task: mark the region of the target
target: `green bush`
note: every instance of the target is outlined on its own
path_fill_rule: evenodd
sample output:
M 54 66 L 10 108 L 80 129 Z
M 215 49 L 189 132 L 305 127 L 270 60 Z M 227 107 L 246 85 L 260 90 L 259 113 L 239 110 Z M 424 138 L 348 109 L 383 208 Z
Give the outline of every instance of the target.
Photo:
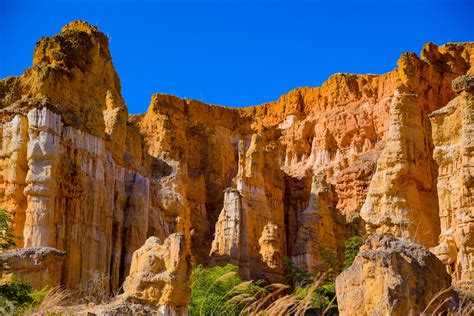
M 285 275 L 284 279 L 287 284 L 295 285 L 293 286 L 297 287 L 304 287 L 312 283 L 313 277 L 311 273 L 305 271 L 300 268 L 288 257 L 284 256 L 282 260 L 283 260 L 283 264 L 285 268 Z
M 283 260 L 286 270 L 286 281 L 294 286 L 293 294 L 297 299 L 302 300 L 310 294 L 311 299 L 311 303 L 304 314 L 309 315 L 338 315 L 337 307 L 335 285 L 335 278 L 341 271 L 346 269 L 351 266 L 359 250 L 362 240 L 361 236 L 353 236 L 346 240 L 345 244 L 344 259 L 342 266 L 337 263 L 335 250 L 329 248 L 319 247 L 316 249 L 321 259 L 324 263 L 323 268 L 325 272 L 318 276 L 313 275 L 300 269 L 289 259 L 285 257 Z
M 0 314 L 18 315 L 22 315 L 29 311 L 40 304 L 48 292 L 47 288 L 37 291 L 33 291 L 31 286 L 27 283 L 15 279 L 10 283 L 0 286 Z
M 11 225 L 12 220 L 11 218 L 5 209 L 0 209 L 0 249 L 6 250 L 17 246 L 13 239 L 18 239 L 19 237 L 14 235 Z
M 363 241 L 361 237 L 359 236 L 353 236 L 351 237 L 345 241 L 345 253 L 343 265 L 343 269 L 345 270 L 351 266 L 353 262 L 359 251 L 360 246 L 361 246 Z
M 14 279 L 10 283 L 0 286 L 0 314 L 16 315 L 20 315 L 40 304 L 43 299 L 48 292 L 46 288 L 39 291 L 33 291 L 30 284 Z M 0 209 L 0 249 L 6 250 L 12 247 L 16 247 L 14 240 L 20 238 L 13 234 L 13 230 L 11 228 L 11 224 L 12 220 L 8 213 L 4 209 Z
M 22 282 L 15 279 L 10 283 L 0 286 L 0 297 L 9 300 L 17 305 L 21 305 L 25 303 L 33 303 L 33 298 L 29 295 L 32 291 L 32 286 L 27 283 Z
M 242 281 L 238 274 L 238 269 L 235 265 L 227 264 L 226 266 L 209 268 L 199 266 L 193 269 L 191 277 L 191 297 L 189 307 L 189 311 L 190 315 L 239 315 L 245 304 L 254 294 L 262 289 L 259 285 L 252 282 L 246 282 Z

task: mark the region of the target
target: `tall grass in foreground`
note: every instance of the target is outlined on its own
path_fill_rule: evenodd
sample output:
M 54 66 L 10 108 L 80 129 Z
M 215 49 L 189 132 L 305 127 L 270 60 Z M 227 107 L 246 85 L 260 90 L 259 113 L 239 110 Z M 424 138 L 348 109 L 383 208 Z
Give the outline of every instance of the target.
M 470 295 L 466 294 L 460 294 L 461 296 L 452 288 L 454 287 L 449 287 L 449 288 L 439 291 L 431 300 L 426 307 L 422 313 L 422 315 L 445 315 L 468 316 L 474 315 L 474 292 L 471 288 Z
M 61 287 L 57 287 L 48 291 L 42 299 L 37 306 L 32 307 L 26 314 L 29 315 L 56 315 L 56 313 L 50 311 L 55 308 L 66 305 L 68 303 L 72 301 L 73 293 Z

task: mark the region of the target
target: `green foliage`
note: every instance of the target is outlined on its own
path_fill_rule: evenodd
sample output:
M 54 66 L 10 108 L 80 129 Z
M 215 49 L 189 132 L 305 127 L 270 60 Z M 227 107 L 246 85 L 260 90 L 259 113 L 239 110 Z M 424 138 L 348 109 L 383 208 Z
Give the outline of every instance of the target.
M 312 283 L 312 274 L 301 269 L 289 258 L 285 256 L 282 260 L 285 268 L 285 282 L 288 284 L 292 284 L 296 287 L 303 287 L 307 286 Z
M 226 266 L 220 267 L 206 268 L 199 266 L 193 269 L 191 276 L 191 288 L 192 292 L 189 307 L 189 311 L 190 315 L 238 315 L 248 300 L 256 293 L 262 290 L 259 282 L 255 283 L 251 282 L 243 282 L 238 275 L 238 269 L 235 265 L 227 264 Z
M 326 311 L 325 315 L 337 315 L 337 304 L 335 300 L 336 296 L 335 287 L 335 280 L 325 280 L 319 288 L 313 292 L 313 298 L 310 311 L 312 313 L 310 314 L 321 315 Z
M 33 303 L 33 298 L 29 295 L 32 291 L 32 287 L 28 284 L 14 279 L 11 283 L 0 286 L 0 297 L 4 298 L 16 304 L 17 305 L 21 305 L 25 303 Z
M 30 296 L 33 300 L 32 305 L 34 306 L 38 306 L 42 303 L 45 298 L 49 293 L 50 292 L 50 288 L 47 286 L 46 285 L 43 289 L 35 291 L 30 292 Z
M 321 267 L 324 272 L 321 277 L 317 280 L 318 286 L 314 288 L 315 277 L 299 268 L 289 259 L 285 257 L 283 261 L 287 271 L 286 280 L 289 284 L 293 284 L 294 288 L 293 295 L 300 300 L 304 299 L 308 294 L 311 295 L 311 305 L 305 314 L 310 315 L 337 315 L 337 307 L 335 285 L 335 278 L 343 269 L 347 269 L 353 262 L 359 250 L 362 240 L 361 236 L 354 236 L 346 240 L 345 244 L 344 261 L 341 270 L 341 266 L 337 261 L 337 254 L 335 250 L 330 248 L 320 247 L 316 249 L 323 263 Z
M 0 286 L 0 314 L 21 315 L 32 309 L 40 304 L 48 292 L 47 288 L 37 291 L 33 291 L 31 286 L 27 283 L 15 279 L 10 283 Z
M 5 209 L 0 209 L 0 249 L 6 250 L 12 247 L 16 247 L 16 242 L 15 244 L 14 239 L 18 239 L 20 237 L 15 236 L 11 227 L 11 224 L 12 220 L 10 216 Z
M 299 305 L 305 305 L 303 311 L 305 315 L 338 315 L 336 298 L 335 281 L 337 274 L 351 265 L 359 250 L 362 240 L 360 236 L 354 236 L 345 241 L 344 264 L 338 263 L 336 250 L 328 248 L 318 247 L 317 251 L 322 262 L 321 267 L 322 274 L 318 276 L 313 275 L 301 269 L 287 257 L 282 257 L 285 268 L 285 280 L 291 287 L 286 286 L 285 290 L 277 295 L 272 294 L 269 290 L 273 285 L 263 288 L 262 283 L 249 281 L 243 282 L 238 275 L 238 268 L 231 264 L 222 267 L 206 268 L 199 266 L 194 269 L 191 276 L 191 286 L 192 292 L 189 307 L 190 315 L 239 315 L 244 308 L 248 308 L 249 304 L 263 302 L 268 299 L 266 306 L 275 299 L 279 297 L 283 300 L 292 295 L 299 303 L 291 303 L 294 311 L 288 310 L 290 314 L 295 312 Z
M 0 314 L 7 314 L 16 315 L 23 314 L 27 311 L 40 304 L 48 292 L 47 287 L 39 291 L 33 291 L 30 284 L 13 279 L 13 281 L 7 284 L 0 286 Z M 15 239 L 19 239 L 19 237 L 14 234 L 11 227 L 12 219 L 5 209 L 0 209 L 0 249 L 6 250 L 12 247 L 16 247 Z
M 345 270 L 351 266 L 353 262 L 359 251 L 359 249 L 362 244 L 362 238 L 359 236 L 353 236 L 351 237 L 345 241 L 345 253 L 343 265 L 343 269 Z

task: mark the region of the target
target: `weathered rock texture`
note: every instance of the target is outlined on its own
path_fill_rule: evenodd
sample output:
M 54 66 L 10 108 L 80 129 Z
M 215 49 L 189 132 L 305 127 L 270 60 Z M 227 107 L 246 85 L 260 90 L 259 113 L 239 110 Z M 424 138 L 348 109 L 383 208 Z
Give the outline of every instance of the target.
M 333 198 L 324 173 L 319 175 L 313 176 L 311 190 L 311 196 L 309 200 L 308 207 L 299 215 L 298 222 L 299 226 L 296 238 L 297 242 L 293 250 L 293 261 L 301 268 L 306 271 L 322 270 L 326 264 L 321 257 L 320 252 L 326 249 L 336 249 L 337 247 L 335 240 L 334 231 L 335 222 L 332 217 L 334 212 L 332 200 Z
M 124 282 L 124 296 L 136 298 L 147 305 L 157 306 L 165 315 L 187 315 L 187 307 L 190 295 L 190 289 L 188 284 L 191 271 L 191 266 L 190 257 L 185 246 L 185 239 L 183 234 L 174 233 L 168 236 L 162 244 L 158 237 L 149 237 L 143 246 L 134 252 L 129 275 Z
M 374 235 L 365 242 L 351 267 L 336 278 L 336 289 L 338 305 L 340 315 L 420 315 L 427 307 L 430 309 L 425 312 L 431 313 L 445 298 L 439 295 L 439 301 L 429 307 L 430 301 L 436 297 L 438 293 L 450 287 L 451 279 L 440 260 L 425 248 L 406 239 L 400 239 L 390 235 Z
M 397 93 L 392 100 L 390 111 L 390 124 L 386 144 L 377 162 L 377 170 L 372 178 L 367 197 L 361 211 L 361 216 L 366 221 L 367 234 L 382 233 L 387 233 L 413 240 L 427 247 L 436 245 L 440 229 L 436 189 L 436 170 L 432 154 L 431 129 L 426 111 L 419 105 L 416 94 Z
M 240 267 L 241 275 L 246 278 L 250 277 L 269 276 L 282 273 L 282 267 L 281 256 L 285 253 L 283 191 L 282 182 L 282 173 L 278 167 L 279 149 L 276 142 L 268 142 L 257 134 L 253 134 L 247 149 L 243 140 L 239 141 L 239 151 L 238 172 L 234 182 L 236 188 L 226 190 L 224 207 L 216 224 L 216 231 L 210 254 L 214 261 L 227 261 L 228 257 Z
M 453 80 L 453 88 L 459 95 L 441 109 L 434 112 L 430 115 L 433 128 L 433 139 L 435 146 L 434 157 L 439 166 L 438 183 L 437 181 L 440 212 L 441 232 L 439 240 L 440 244 L 432 250 L 447 267 L 448 271 L 452 276 L 455 285 L 462 290 L 473 293 L 474 289 L 474 75 L 465 75 Z
M 111 277 L 104 290 L 119 288 L 129 271 L 133 252 L 142 246 L 148 237 L 157 236 L 163 241 L 170 233 L 183 232 L 186 250 L 194 263 L 234 262 L 239 265 L 243 276 L 277 278 L 282 272 L 281 257 L 315 258 L 312 263 L 300 262 L 307 269 L 317 269 L 318 259 L 311 244 L 335 249 L 339 258 L 343 255 L 344 239 L 362 231 L 360 211 L 368 195 L 364 216 L 370 232 L 389 231 L 434 246 L 439 231 L 435 165 L 432 160 L 433 143 L 428 115 L 448 103 L 455 95 L 451 88 L 451 80 L 474 69 L 474 43 L 451 43 L 439 47 L 430 43 L 423 47 L 420 58 L 412 53 L 403 53 L 395 70 L 382 75 L 335 74 L 320 86 L 295 89 L 276 101 L 248 108 L 227 108 L 160 94 L 153 95 L 147 114 L 129 116 L 121 92 L 120 81 L 113 67 L 106 36 L 85 22 L 76 21 L 69 24 L 57 35 L 39 40 L 34 53 L 33 66 L 20 76 L 0 80 L 0 204 L 14 216 L 14 231 L 23 236 L 26 247 L 52 246 L 68 252 L 61 278 L 69 288 L 84 283 L 96 271 Z M 313 185 L 312 176 L 325 177 L 325 185 Z M 385 185 L 389 192 L 382 192 Z
M 104 284 L 104 291 L 117 289 L 127 274 L 133 252 L 141 246 L 149 235 L 166 236 L 169 232 L 167 223 L 156 202 L 156 196 L 150 196 L 151 186 L 150 165 L 154 160 L 143 155 L 142 140 L 137 131 L 127 124 L 127 112 L 120 94 L 120 85 L 110 59 L 107 38 L 93 27 L 82 22 L 73 22 L 65 27 L 59 35 L 41 40 L 36 47 L 33 67 L 27 70 L 23 76 L 8 78 L 0 82 L 2 115 L 1 138 L 1 178 L 0 205 L 13 214 L 16 233 L 23 237 L 25 247 L 53 247 L 67 251 L 62 278 L 65 286 L 72 287 L 86 282 L 95 271 L 111 277 L 110 284 Z
M 0 271 L 2 279 L 9 279 L 14 278 L 28 283 L 35 289 L 40 290 L 47 286 L 51 288 L 61 285 L 61 271 L 64 260 L 67 254 L 63 251 L 48 247 L 42 247 L 40 248 L 28 248 L 9 250 L 0 254 Z

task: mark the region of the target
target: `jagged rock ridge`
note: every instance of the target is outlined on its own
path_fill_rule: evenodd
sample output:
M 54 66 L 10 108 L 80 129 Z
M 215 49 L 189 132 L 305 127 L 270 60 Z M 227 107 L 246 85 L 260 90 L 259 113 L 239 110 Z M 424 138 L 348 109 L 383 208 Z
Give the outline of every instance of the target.
M 239 265 L 242 276 L 278 279 L 282 272 L 282 256 L 293 257 L 304 269 L 318 266 L 318 247 L 332 247 L 341 259 L 345 239 L 355 234 L 381 232 L 404 236 L 428 246 L 435 246 L 440 230 L 442 236 L 449 224 L 439 224 L 438 205 L 442 215 L 444 207 L 436 201 L 440 182 L 436 164 L 437 136 L 432 134 L 428 115 L 445 105 L 456 96 L 451 87 L 451 80 L 474 70 L 474 43 L 425 44 L 419 57 L 412 53 L 404 53 L 393 71 L 380 75 L 334 74 L 320 87 L 295 89 L 274 102 L 241 109 L 221 107 L 161 94 L 153 95 L 147 114 L 129 116 L 121 92 L 119 79 L 113 67 L 106 36 L 85 22 L 77 21 L 69 24 L 57 35 L 39 40 L 35 50 L 33 64 L 22 76 L 0 80 L 1 143 L 0 150 L 0 205 L 13 214 L 15 231 L 24 238 L 24 247 L 51 246 L 68 252 L 62 272 L 63 283 L 70 288 L 84 282 L 96 271 L 111 277 L 104 290 L 116 290 L 129 273 L 133 252 L 141 247 L 150 235 L 163 239 L 175 232 L 182 232 L 186 249 L 194 263 L 233 262 Z M 467 199 L 465 209 L 472 212 L 472 199 Z M 465 183 L 472 188 L 472 172 Z M 472 244 L 460 241 L 464 250 Z

